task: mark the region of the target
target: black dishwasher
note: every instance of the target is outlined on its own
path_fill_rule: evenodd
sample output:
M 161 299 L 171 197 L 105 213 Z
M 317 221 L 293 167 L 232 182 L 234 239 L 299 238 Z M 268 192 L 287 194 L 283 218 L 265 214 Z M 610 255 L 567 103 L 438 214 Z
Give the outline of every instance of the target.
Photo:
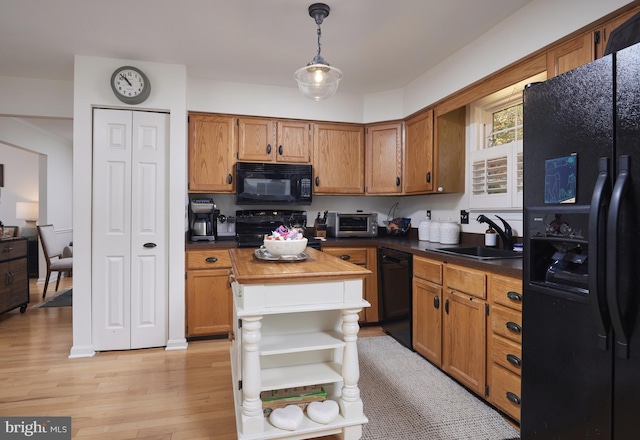
M 379 314 L 382 328 L 391 336 L 406 347 L 412 349 L 412 254 L 387 248 L 378 248 L 378 284 Z

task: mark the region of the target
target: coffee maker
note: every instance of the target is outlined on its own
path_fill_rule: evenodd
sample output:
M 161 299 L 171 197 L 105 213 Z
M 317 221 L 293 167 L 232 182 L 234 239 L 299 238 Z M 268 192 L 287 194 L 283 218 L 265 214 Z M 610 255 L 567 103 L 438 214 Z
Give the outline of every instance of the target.
M 190 197 L 188 213 L 189 215 L 189 230 L 190 240 L 194 242 L 199 241 L 213 241 L 217 239 L 217 216 L 220 210 L 216 209 L 212 198 L 195 195 Z

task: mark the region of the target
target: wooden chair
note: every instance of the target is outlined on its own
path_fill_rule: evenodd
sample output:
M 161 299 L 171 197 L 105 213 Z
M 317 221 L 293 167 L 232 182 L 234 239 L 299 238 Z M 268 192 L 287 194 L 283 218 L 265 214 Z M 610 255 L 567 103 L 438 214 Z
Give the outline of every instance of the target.
M 63 248 L 60 244 L 53 225 L 48 225 L 41 225 L 37 226 L 38 232 L 46 261 L 47 267 L 47 273 L 42 298 L 45 298 L 50 278 L 52 272 L 57 271 L 58 275 L 55 290 L 57 293 L 59 286 L 62 271 L 71 273 L 73 266 L 73 257 L 66 258 L 62 258 Z

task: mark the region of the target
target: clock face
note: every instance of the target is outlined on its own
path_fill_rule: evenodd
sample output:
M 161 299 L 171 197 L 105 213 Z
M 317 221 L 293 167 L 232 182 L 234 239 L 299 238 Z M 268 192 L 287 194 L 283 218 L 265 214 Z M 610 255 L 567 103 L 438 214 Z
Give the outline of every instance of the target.
M 111 85 L 112 89 L 117 97 L 122 101 L 129 104 L 137 104 L 142 102 L 148 98 L 150 91 L 150 82 L 144 73 L 138 69 L 130 66 L 126 66 L 118 69 L 112 74 Z

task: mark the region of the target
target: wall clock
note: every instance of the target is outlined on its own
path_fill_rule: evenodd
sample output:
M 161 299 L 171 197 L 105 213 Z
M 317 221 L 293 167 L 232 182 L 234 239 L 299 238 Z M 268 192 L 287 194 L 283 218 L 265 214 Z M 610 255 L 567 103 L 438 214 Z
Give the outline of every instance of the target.
M 111 87 L 116 97 L 121 101 L 128 104 L 138 104 L 143 102 L 149 97 L 151 86 L 149 79 L 140 69 L 130 66 L 122 66 L 115 70 L 111 77 Z

